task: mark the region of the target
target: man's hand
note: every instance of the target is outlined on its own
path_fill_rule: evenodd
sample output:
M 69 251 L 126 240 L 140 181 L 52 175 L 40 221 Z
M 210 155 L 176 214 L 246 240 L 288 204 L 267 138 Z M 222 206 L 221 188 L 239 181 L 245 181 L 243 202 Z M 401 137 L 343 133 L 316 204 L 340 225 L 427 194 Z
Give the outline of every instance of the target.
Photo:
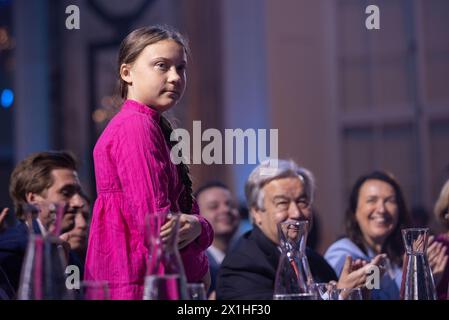
M 362 267 L 359 266 L 357 269 L 353 270 L 352 267 L 352 256 L 347 256 L 339 279 L 337 283 L 337 289 L 354 288 L 361 287 L 365 285 L 366 280 L 367 276 L 366 271 L 366 264 Z

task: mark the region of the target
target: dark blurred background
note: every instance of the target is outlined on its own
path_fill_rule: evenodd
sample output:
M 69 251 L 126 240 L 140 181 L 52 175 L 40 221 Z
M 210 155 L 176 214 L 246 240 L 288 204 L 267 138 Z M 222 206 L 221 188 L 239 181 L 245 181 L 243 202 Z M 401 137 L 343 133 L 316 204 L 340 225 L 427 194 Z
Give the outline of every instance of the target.
M 342 232 L 342 219 L 351 185 L 360 174 L 379 168 L 391 171 L 402 184 L 410 208 L 417 208 L 418 220 L 430 214 L 442 183 L 449 177 L 449 1 L 445 0 L 188 0 L 0 0 L 0 205 L 11 205 L 8 193 L 9 176 L 15 164 L 31 152 L 52 149 L 72 150 L 81 162 L 80 177 L 88 193 L 95 197 L 92 150 L 97 138 L 120 103 L 116 96 L 117 73 L 116 58 L 119 42 L 132 30 L 143 25 L 160 24 L 173 25 L 189 38 L 192 54 L 189 64 L 187 92 L 182 102 L 170 113 L 180 126 L 191 130 L 193 120 L 200 120 L 203 131 L 208 128 L 279 129 L 279 156 L 292 159 L 316 173 L 318 189 L 315 206 L 320 214 L 321 251 Z M 209 179 L 221 179 L 232 187 L 239 199 L 243 201 L 243 185 L 254 165 L 191 165 L 195 187 Z M 365 8 L 372 3 L 380 8 L 380 30 L 367 30 Z M 80 30 L 66 30 L 66 7 L 73 4 L 80 8 Z

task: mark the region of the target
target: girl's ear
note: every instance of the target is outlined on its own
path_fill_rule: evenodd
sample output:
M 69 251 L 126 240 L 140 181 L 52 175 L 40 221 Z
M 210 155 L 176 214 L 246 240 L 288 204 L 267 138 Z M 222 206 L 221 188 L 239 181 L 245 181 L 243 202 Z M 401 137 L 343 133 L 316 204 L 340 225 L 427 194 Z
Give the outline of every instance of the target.
M 128 64 L 122 64 L 120 67 L 120 75 L 121 79 L 129 84 L 133 83 L 132 82 L 131 71 L 131 66 Z

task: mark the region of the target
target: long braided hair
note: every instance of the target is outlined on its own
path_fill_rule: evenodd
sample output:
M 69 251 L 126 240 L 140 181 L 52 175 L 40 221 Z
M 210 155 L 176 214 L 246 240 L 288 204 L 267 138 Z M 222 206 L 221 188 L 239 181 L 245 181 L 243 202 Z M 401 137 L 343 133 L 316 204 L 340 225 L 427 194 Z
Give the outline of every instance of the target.
M 163 40 L 171 39 L 183 47 L 187 55 L 189 54 L 189 48 L 186 39 L 177 31 L 167 26 L 160 26 L 158 25 L 139 28 L 130 33 L 123 41 L 120 46 L 118 60 L 118 73 L 120 76 L 120 68 L 122 64 L 131 64 L 136 60 L 145 47 Z M 179 204 L 181 212 L 186 213 L 191 213 L 193 201 L 192 192 L 192 183 L 189 172 L 188 166 L 182 161 L 177 167 L 178 173 L 184 186 L 184 190 L 179 200 Z M 159 124 L 164 136 L 166 142 L 171 149 L 178 142 L 169 140 L 174 129 L 168 119 L 161 115 Z M 119 87 L 121 98 L 126 100 L 128 92 L 128 85 L 119 75 Z
M 178 173 L 184 186 L 184 191 L 181 195 L 179 200 L 179 204 L 181 212 L 186 213 L 191 213 L 193 201 L 192 194 L 192 182 L 190 177 L 189 168 L 185 163 L 181 161 L 177 166 Z M 171 124 L 168 119 L 161 115 L 160 120 L 160 126 L 162 130 L 164 137 L 166 141 L 169 146 L 170 150 L 179 142 L 170 140 L 171 133 L 173 132 L 173 128 Z

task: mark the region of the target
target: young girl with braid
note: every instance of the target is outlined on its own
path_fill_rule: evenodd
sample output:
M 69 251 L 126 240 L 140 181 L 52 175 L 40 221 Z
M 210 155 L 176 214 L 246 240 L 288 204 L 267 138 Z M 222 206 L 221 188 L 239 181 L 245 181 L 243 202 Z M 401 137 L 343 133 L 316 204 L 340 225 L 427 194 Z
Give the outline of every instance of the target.
M 187 43 L 179 33 L 165 27 L 153 26 L 136 29 L 125 38 L 120 47 L 118 62 L 121 96 L 125 100 L 121 109 L 110 122 L 100 137 L 94 149 L 94 158 L 97 192 L 90 232 L 85 269 L 85 280 L 108 280 L 111 299 L 142 299 L 148 251 L 144 237 L 145 215 L 157 212 L 180 212 L 179 248 L 188 282 L 204 282 L 207 286 L 210 279 L 205 251 L 212 241 L 213 233 L 211 226 L 199 213 L 198 206 L 192 196 L 192 186 L 187 165 L 183 163 L 176 165 L 170 160 L 170 148 L 176 143 L 169 140 L 173 129 L 163 113 L 175 105 L 182 97 L 186 86 Z M 162 234 L 168 227 L 161 226 Z

